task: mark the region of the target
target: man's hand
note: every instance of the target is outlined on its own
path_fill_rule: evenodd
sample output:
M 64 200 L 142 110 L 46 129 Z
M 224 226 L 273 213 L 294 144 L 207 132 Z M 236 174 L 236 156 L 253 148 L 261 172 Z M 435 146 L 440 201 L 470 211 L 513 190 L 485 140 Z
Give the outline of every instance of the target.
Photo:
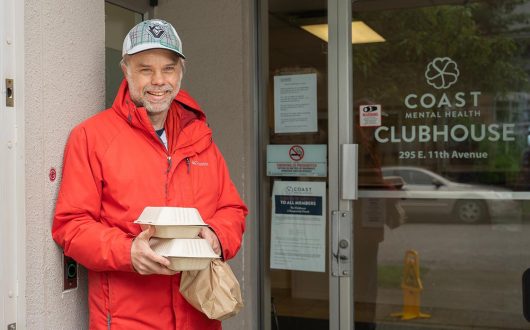
M 131 261 L 135 271 L 142 275 L 156 274 L 167 275 L 172 275 L 177 272 L 167 268 L 170 264 L 169 260 L 156 254 L 151 248 L 149 244 L 149 240 L 155 232 L 154 226 L 150 226 L 140 233 L 133 241 L 131 247 Z
M 207 240 L 210 244 L 213 250 L 216 254 L 221 255 L 221 246 L 217 236 L 209 227 L 203 227 L 199 233 L 199 237 L 200 237 Z

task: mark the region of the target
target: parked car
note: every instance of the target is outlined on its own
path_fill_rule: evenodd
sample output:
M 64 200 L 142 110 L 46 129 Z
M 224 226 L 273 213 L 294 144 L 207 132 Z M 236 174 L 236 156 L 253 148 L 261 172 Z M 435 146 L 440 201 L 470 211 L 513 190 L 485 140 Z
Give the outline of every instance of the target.
M 512 200 L 510 190 L 499 187 L 474 184 L 467 184 L 455 182 L 424 168 L 407 166 L 394 166 L 392 167 L 382 167 L 383 176 L 401 177 L 405 183 L 401 189 L 403 198 L 400 203 L 409 218 L 422 216 L 426 219 L 445 217 L 449 220 L 454 220 L 465 223 L 479 223 L 494 220 L 502 222 L 506 218 L 521 217 L 521 207 L 518 201 Z

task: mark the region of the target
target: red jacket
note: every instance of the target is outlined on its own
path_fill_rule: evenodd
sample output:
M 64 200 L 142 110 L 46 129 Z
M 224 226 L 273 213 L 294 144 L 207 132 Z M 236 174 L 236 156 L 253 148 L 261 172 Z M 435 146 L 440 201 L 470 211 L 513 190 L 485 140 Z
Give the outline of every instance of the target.
M 72 257 L 88 269 L 90 329 L 221 329 L 220 321 L 211 320 L 188 304 L 179 293 L 180 274 L 172 276 L 156 275 L 143 276 L 134 272 L 131 263 L 131 241 L 142 231 L 134 222 L 146 206 L 170 206 L 195 207 L 218 236 L 225 260 L 232 258 L 240 248 L 247 210 L 231 180 L 224 159 L 212 139 L 212 134 L 206 123 L 204 114 L 195 101 L 184 91 L 180 91 L 168 112 L 165 127 L 168 143 L 167 151 L 156 134 L 144 108 L 137 108 L 130 97 L 125 79 L 112 107 L 88 119 L 73 129 L 66 146 L 62 178 L 52 230 L 53 238 L 64 250 L 65 254 Z

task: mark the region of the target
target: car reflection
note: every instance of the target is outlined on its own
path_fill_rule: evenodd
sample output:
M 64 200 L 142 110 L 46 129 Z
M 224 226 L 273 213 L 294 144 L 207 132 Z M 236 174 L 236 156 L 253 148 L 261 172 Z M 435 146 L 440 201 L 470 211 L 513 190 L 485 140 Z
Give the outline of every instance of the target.
M 419 167 L 390 166 L 380 168 L 384 177 L 401 177 L 404 183 L 400 190 L 405 194 L 400 203 L 406 214 L 408 219 L 416 219 L 433 220 L 442 217 L 444 221 L 454 221 L 471 224 L 499 221 L 510 218 L 520 217 L 521 213 L 520 203 L 510 198 L 509 190 L 498 187 L 473 184 L 467 184 L 455 182 L 429 170 Z

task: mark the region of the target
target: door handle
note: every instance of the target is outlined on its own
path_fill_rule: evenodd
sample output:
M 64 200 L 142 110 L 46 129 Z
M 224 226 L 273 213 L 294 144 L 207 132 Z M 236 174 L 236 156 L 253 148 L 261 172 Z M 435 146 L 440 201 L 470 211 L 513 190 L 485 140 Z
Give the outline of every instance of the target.
M 341 147 L 341 199 L 348 200 L 356 200 L 358 196 L 358 144 L 342 144 Z
M 352 227 L 352 213 L 349 211 L 331 211 L 331 226 L 332 235 L 331 254 L 333 258 L 331 258 L 331 268 L 332 276 L 338 277 L 351 276 L 352 270 L 352 249 L 351 245 Z

